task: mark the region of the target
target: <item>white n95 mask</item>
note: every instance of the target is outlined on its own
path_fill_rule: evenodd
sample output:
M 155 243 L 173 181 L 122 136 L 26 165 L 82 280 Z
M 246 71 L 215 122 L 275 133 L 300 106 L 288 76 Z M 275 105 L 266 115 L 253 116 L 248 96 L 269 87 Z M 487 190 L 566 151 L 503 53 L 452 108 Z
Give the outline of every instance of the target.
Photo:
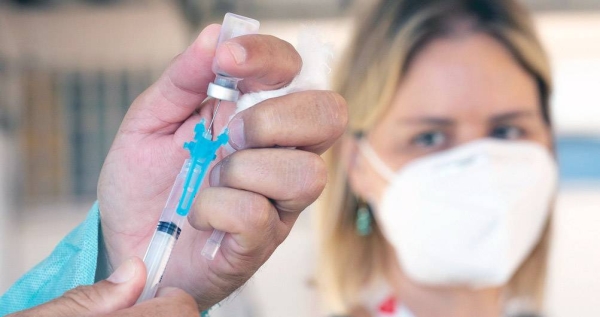
M 504 285 L 509 280 L 538 242 L 548 219 L 550 207 L 557 184 L 557 166 L 550 152 L 542 146 L 532 142 L 485 139 L 469 143 L 441 153 L 428 156 L 410 163 L 395 174 L 363 140 L 360 145 L 361 151 L 377 171 L 390 182 L 375 213 L 378 222 L 389 242 L 394 246 L 398 259 L 405 274 L 414 281 L 429 285 L 464 286 L 475 288 Z

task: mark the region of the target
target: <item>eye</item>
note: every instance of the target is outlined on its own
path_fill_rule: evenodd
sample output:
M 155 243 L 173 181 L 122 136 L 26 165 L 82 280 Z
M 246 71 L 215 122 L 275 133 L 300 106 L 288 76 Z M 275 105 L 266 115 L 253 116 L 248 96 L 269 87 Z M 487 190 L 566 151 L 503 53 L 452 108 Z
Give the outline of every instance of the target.
M 490 134 L 491 137 L 501 139 L 510 140 L 514 140 L 523 138 L 525 134 L 525 131 L 521 128 L 515 126 L 505 125 L 503 126 L 499 126 L 494 128 Z
M 410 141 L 414 145 L 425 148 L 431 148 L 438 147 L 442 145 L 446 142 L 448 138 L 446 134 L 441 131 L 430 131 L 419 134 Z

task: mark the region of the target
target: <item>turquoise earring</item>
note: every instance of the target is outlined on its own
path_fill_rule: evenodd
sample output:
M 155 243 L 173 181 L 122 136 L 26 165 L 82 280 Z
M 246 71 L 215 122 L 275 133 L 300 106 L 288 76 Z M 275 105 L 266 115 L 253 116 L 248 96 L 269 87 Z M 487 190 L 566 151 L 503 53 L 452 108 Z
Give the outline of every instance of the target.
M 359 198 L 357 203 L 356 220 L 356 229 L 359 236 L 367 236 L 371 234 L 372 230 L 372 212 L 370 206 L 364 200 Z

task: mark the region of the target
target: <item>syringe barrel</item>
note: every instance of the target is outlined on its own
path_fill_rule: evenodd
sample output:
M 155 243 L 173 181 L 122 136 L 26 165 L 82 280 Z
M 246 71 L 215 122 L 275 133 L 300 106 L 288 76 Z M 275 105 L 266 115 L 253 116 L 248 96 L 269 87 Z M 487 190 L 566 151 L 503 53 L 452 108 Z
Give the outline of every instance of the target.
M 176 241 L 181 231 L 180 227 L 173 223 L 160 222 L 156 232 L 154 234 L 147 252 L 144 258 L 147 270 L 147 277 L 146 284 L 141 295 L 138 300 L 138 303 L 154 298 L 158 289 L 159 284 L 166 267 Z
M 138 300 L 138 303 L 154 298 L 159 284 L 169 259 L 175 243 L 178 238 L 181 231 L 181 227 L 186 217 L 177 213 L 180 198 L 184 190 L 184 183 L 190 167 L 190 161 L 188 158 L 184 163 L 176 179 L 166 204 L 161 215 L 160 219 L 144 258 L 144 264 L 146 265 L 147 273 L 146 284 L 142 293 Z

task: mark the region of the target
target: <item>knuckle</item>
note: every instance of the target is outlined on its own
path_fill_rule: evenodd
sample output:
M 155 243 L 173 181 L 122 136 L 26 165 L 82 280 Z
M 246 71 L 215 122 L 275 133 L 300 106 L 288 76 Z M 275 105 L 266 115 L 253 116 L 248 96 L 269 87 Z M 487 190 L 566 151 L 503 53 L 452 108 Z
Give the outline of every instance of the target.
M 326 107 L 322 107 L 326 112 L 325 125 L 329 128 L 328 133 L 333 136 L 338 136 L 342 134 L 347 124 L 348 120 L 348 112 L 346 102 L 344 98 L 340 95 L 332 91 L 325 91 L 324 96 Z
M 286 240 L 289 235 L 291 231 L 291 226 L 287 226 L 283 224 L 279 226 L 279 228 L 274 237 L 275 246 L 279 246 L 280 245 Z
M 64 293 L 63 297 L 68 306 L 72 309 L 79 312 L 90 312 L 90 306 L 100 298 L 101 298 L 101 294 L 92 286 L 79 286 L 75 288 L 68 291 Z
M 268 228 L 271 224 L 273 219 L 272 214 L 272 208 L 271 204 L 268 199 L 261 195 L 254 194 L 245 202 L 240 202 L 245 205 L 239 207 L 244 211 L 244 223 L 250 224 L 251 227 L 258 230 Z
M 231 178 L 237 174 L 237 171 L 236 171 L 238 164 L 237 165 L 238 157 L 245 151 L 242 150 L 229 155 L 221 160 L 219 164 L 221 165 L 219 171 L 218 170 L 219 175 L 220 183 L 228 186 L 231 182 Z
M 301 57 L 296 50 L 293 45 L 286 41 L 279 39 L 282 45 L 283 50 L 286 52 L 286 56 L 288 61 L 285 65 L 289 65 L 288 72 L 291 75 L 295 75 L 300 72 L 302 68 L 303 62 Z
M 295 170 L 287 174 L 291 176 L 288 182 L 290 184 L 289 191 L 289 200 L 296 201 L 298 205 L 302 205 L 297 208 L 302 210 L 307 200 L 312 201 L 318 196 L 325 186 L 327 172 L 325 163 L 319 155 L 308 152 L 300 152 L 303 157 L 298 157 L 298 160 L 290 161 L 290 168 Z
M 292 44 L 282 39 L 272 35 L 262 35 L 261 38 L 262 42 L 261 42 L 263 49 L 268 50 L 272 55 L 267 55 L 269 60 L 279 54 L 283 53 L 286 55 L 296 56 L 299 60 L 299 55 L 296 50 Z
M 304 190 L 311 199 L 316 199 L 320 194 L 324 188 L 327 182 L 327 168 L 325 163 L 323 159 L 317 154 L 310 153 L 308 161 L 307 159 L 306 177 L 307 179 L 304 184 Z
M 246 142 L 248 147 L 261 147 L 267 145 L 271 145 L 276 142 L 278 135 L 281 131 L 280 127 L 285 118 L 280 106 L 279 108 L 276 99 L 268 99 L 247 110 L 243 117 L 245 127 L 253 127 L 245 131 Z
M 258 139 L 259 142 L 267 142 L 267 140 L 262 140 L 265 136 L 270 135 L 274 132 L 278 132 L 277 131 L 278 124 L 282 122 L 282 119 L 280 111 L 276 101 L 272 99 L 269 99 L 264 102 L 262 107 L 258 108 L 253 112 L 252 119 L 254 126 L 261 128 L 255 130 L 259 132 L 263 132 L 259 135 L 255 134 L 254 137 Z
M 259 48 L 260 54 L 256 55 L 261 57 L 257 66 L 261 69 L 257 75 L 257 78 L 261 79 L 270 85 L 275 87 L 279 87 L 283 86 L 291 80 L 300 70 L 302 66 L 302 59 L 294 47 L 288 42 L 271 35 L 264 35 L 259 37 Z M 277 64 L 272 62 L 277 60 Z

